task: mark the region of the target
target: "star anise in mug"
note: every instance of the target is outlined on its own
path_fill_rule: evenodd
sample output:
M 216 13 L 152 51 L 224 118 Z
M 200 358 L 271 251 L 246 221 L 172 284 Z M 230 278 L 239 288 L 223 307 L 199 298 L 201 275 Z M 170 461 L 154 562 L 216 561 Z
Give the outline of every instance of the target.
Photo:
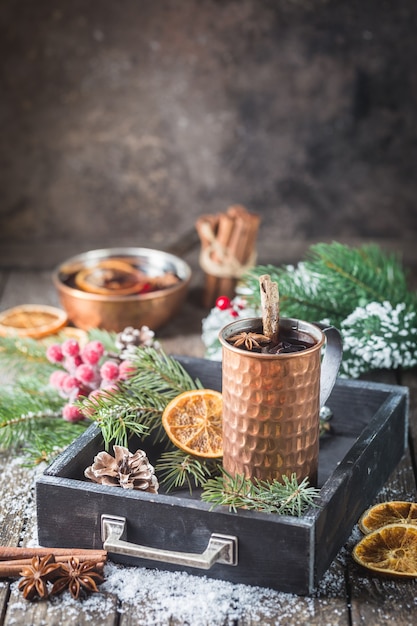
M 60 569 L 59 576 L 54 583 L 51 591 L 51 595 L 61 594 L 66 589 L 70 590 L 71 595 L 74 599 L 78 599 L 81 591 L 88 592 L 99 592 L 97 585 L 103 582 L 104 578 L 97 568 L 97 561 L 93 560 L 88 560 L 81 562 L 76 557 L 72 557 L 67 563 L 60 563 Z
M 250 351 L 254 348 L 260 349 L 262 345 L 270 343 L 271 339 L 265 335 L 259 333 L 251 332 L 241 332 L 236 335 L 232 336 L 228 341 L 235 347 L 243 347 Z
M 22 592 L 25 599 L 30 600 L 37 598 L 44 598 L 48 597 L 48 592 L 47 581 L 51 580 L 60 568 L 60 564 L 55 562 L 54 555 L 47 555 L 43 557 L 34 556 L 31 561 L 30 565 L 23 566 L 20 573 L 22 577 L 18 584 L 18 589 Z

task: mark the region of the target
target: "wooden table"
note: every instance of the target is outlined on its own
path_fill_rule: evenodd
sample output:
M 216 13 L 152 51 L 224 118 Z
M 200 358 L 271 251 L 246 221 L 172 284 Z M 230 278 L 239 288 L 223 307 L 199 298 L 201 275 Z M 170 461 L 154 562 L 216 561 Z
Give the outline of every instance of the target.
M 281 624 L 306 624 L 375 625 L 392 623 L 410 626 L 417 623 L 417 584 L 414 580 L 397 582 L 368 575 L 351 560 L 351 549 L 360 536 L 356 526 L 347 544 L 340 552 L 321 582 L 315 594 L 310 597 L 299 597 L 274 591 L 199 578 L 182 574 L 165 573 L 126 567 L 119 569 L 110 564 L 108 582 L 99 593 L 82 602 L 71 600 L 68 595 L 45 602 L 31 603 L 24 601 L 14 582 L 0 581 L 0 624 L 9 625 L 101 624 L 126 626 L 133 625 L 172 624 L 250 626 Z M 23 468 L 9 452 L 3 451 L 0 455 L 2 478 L 0 486 L 0 542 L 4 545 L 36 545 L 34 489 L 36 470 Z M 369 380 L 406 385 L 410 390 L 410 445 L 404 457 L 376 500 L 402 499 L 417 500 L 414 469 L 417 465 L 417 371 L 400 372 L 378 372 L 368 376 Z M 25 302 L 40 302 L 57 305 L 57 298 L 52 286 L 49 272 L 3 271 L 0 275 L 0 310 Z M 157 334 L 167 352 L 195 356 L 203 356 L 203 347 L 200 339 L 202 311 L 191 297 L 179 319 Z

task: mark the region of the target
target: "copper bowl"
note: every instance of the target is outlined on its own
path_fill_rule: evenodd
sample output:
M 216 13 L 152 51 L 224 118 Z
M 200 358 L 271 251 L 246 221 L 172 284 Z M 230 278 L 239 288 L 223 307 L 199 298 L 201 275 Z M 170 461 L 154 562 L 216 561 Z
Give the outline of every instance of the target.
M 172 319 L 178 312 L 186 297 L 191 276 L 191 270 L 188 264 L 176 256 L 169 253 L 153 249 L 129 247 L 94 250 L 73 257 L 60 264 L 53 273 L 53 282 L 59 294 L 61 304 L 66 311 L 70 321 L 79 328 L 86 330 L 97 328 L 119 332 L 128 326 L 139 328 L 144 325 L 155 331 Z M 87 292 L 77 287 L 74 278 L 77 274 L 87 268 L 91 268 L 104 261 L 122 257 L 150 277 L 156 277 L 170 272 L 179 279 L 174 285 L 145 293 L 137 293 L 130 295 L 108 295 Z

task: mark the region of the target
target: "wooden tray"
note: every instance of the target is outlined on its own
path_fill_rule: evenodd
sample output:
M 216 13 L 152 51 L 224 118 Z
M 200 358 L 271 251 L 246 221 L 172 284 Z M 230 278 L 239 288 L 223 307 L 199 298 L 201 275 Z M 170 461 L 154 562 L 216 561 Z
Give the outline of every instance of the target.
M 94 484 L 84 479 L 83 472 L 103 446 L 101 431 L 93 425 L 58 457 L 36 482 L 38 538 L 40 545 L 50 547 L 102 548 L 104 539 L 111 559 L 121 563 L 171 570 L 180 570 L 234 582 L 268 587 L 305 596 L 313 591 L 339 550 L 344 545 L 360 515 L 375 497 L 404 453 L 407 437 L 408 389 L 404 387 L 339 379 L 327 403 L 334 413 L 332 421 L 333 434 L 324 438 L 321 443 L 319 465 L 320 500 L 318 508 L 312 508 L 301 518 L 241 510 L 234 514 L 225 507 L 212 508 L 200 500 L 198 491 L 191 495 L 186 491 L 152 494 Z M 192 376 L 198 377 L 206 387 L 221 389 L 221 364 L 203 359 L 178 357 Z M 150 460 L 154 463 L 155 449 L 146 447 Z

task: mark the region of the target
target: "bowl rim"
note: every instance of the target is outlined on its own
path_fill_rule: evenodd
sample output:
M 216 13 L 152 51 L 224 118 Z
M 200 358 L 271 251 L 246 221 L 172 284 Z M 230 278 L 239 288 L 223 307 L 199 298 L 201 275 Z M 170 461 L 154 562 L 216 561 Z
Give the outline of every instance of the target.
M 73 256 L 65 260 L 56 266 L 52 274 L 52 280 L 58 290 L 70 296 L 84 300 L 86 299 L 101 302 L 128 302 L 142 300 L 149 300 L 166 297 L 185 288 L 191 280 L 192 272 L 190 265 L 184 260 L 172 253 L 157 249 L 141 247 L 117 247 L 115 248 L 103 248 L 91 250 Z M 112 257 L 117 255 L 140 256 L 145 256 L 150 257 L 158 255 L 175 265 L 176 269 L 180 269 L 184 276 L 179 276 L 180 280 L 172 286 L 141 294 L 119 295 L 115 295 L 97 294 L 81 290 L 67 285 L 62 281 L 60 277 L 65 267 L 75 263 L 81 263 L 87 260 L 92 261 Z

